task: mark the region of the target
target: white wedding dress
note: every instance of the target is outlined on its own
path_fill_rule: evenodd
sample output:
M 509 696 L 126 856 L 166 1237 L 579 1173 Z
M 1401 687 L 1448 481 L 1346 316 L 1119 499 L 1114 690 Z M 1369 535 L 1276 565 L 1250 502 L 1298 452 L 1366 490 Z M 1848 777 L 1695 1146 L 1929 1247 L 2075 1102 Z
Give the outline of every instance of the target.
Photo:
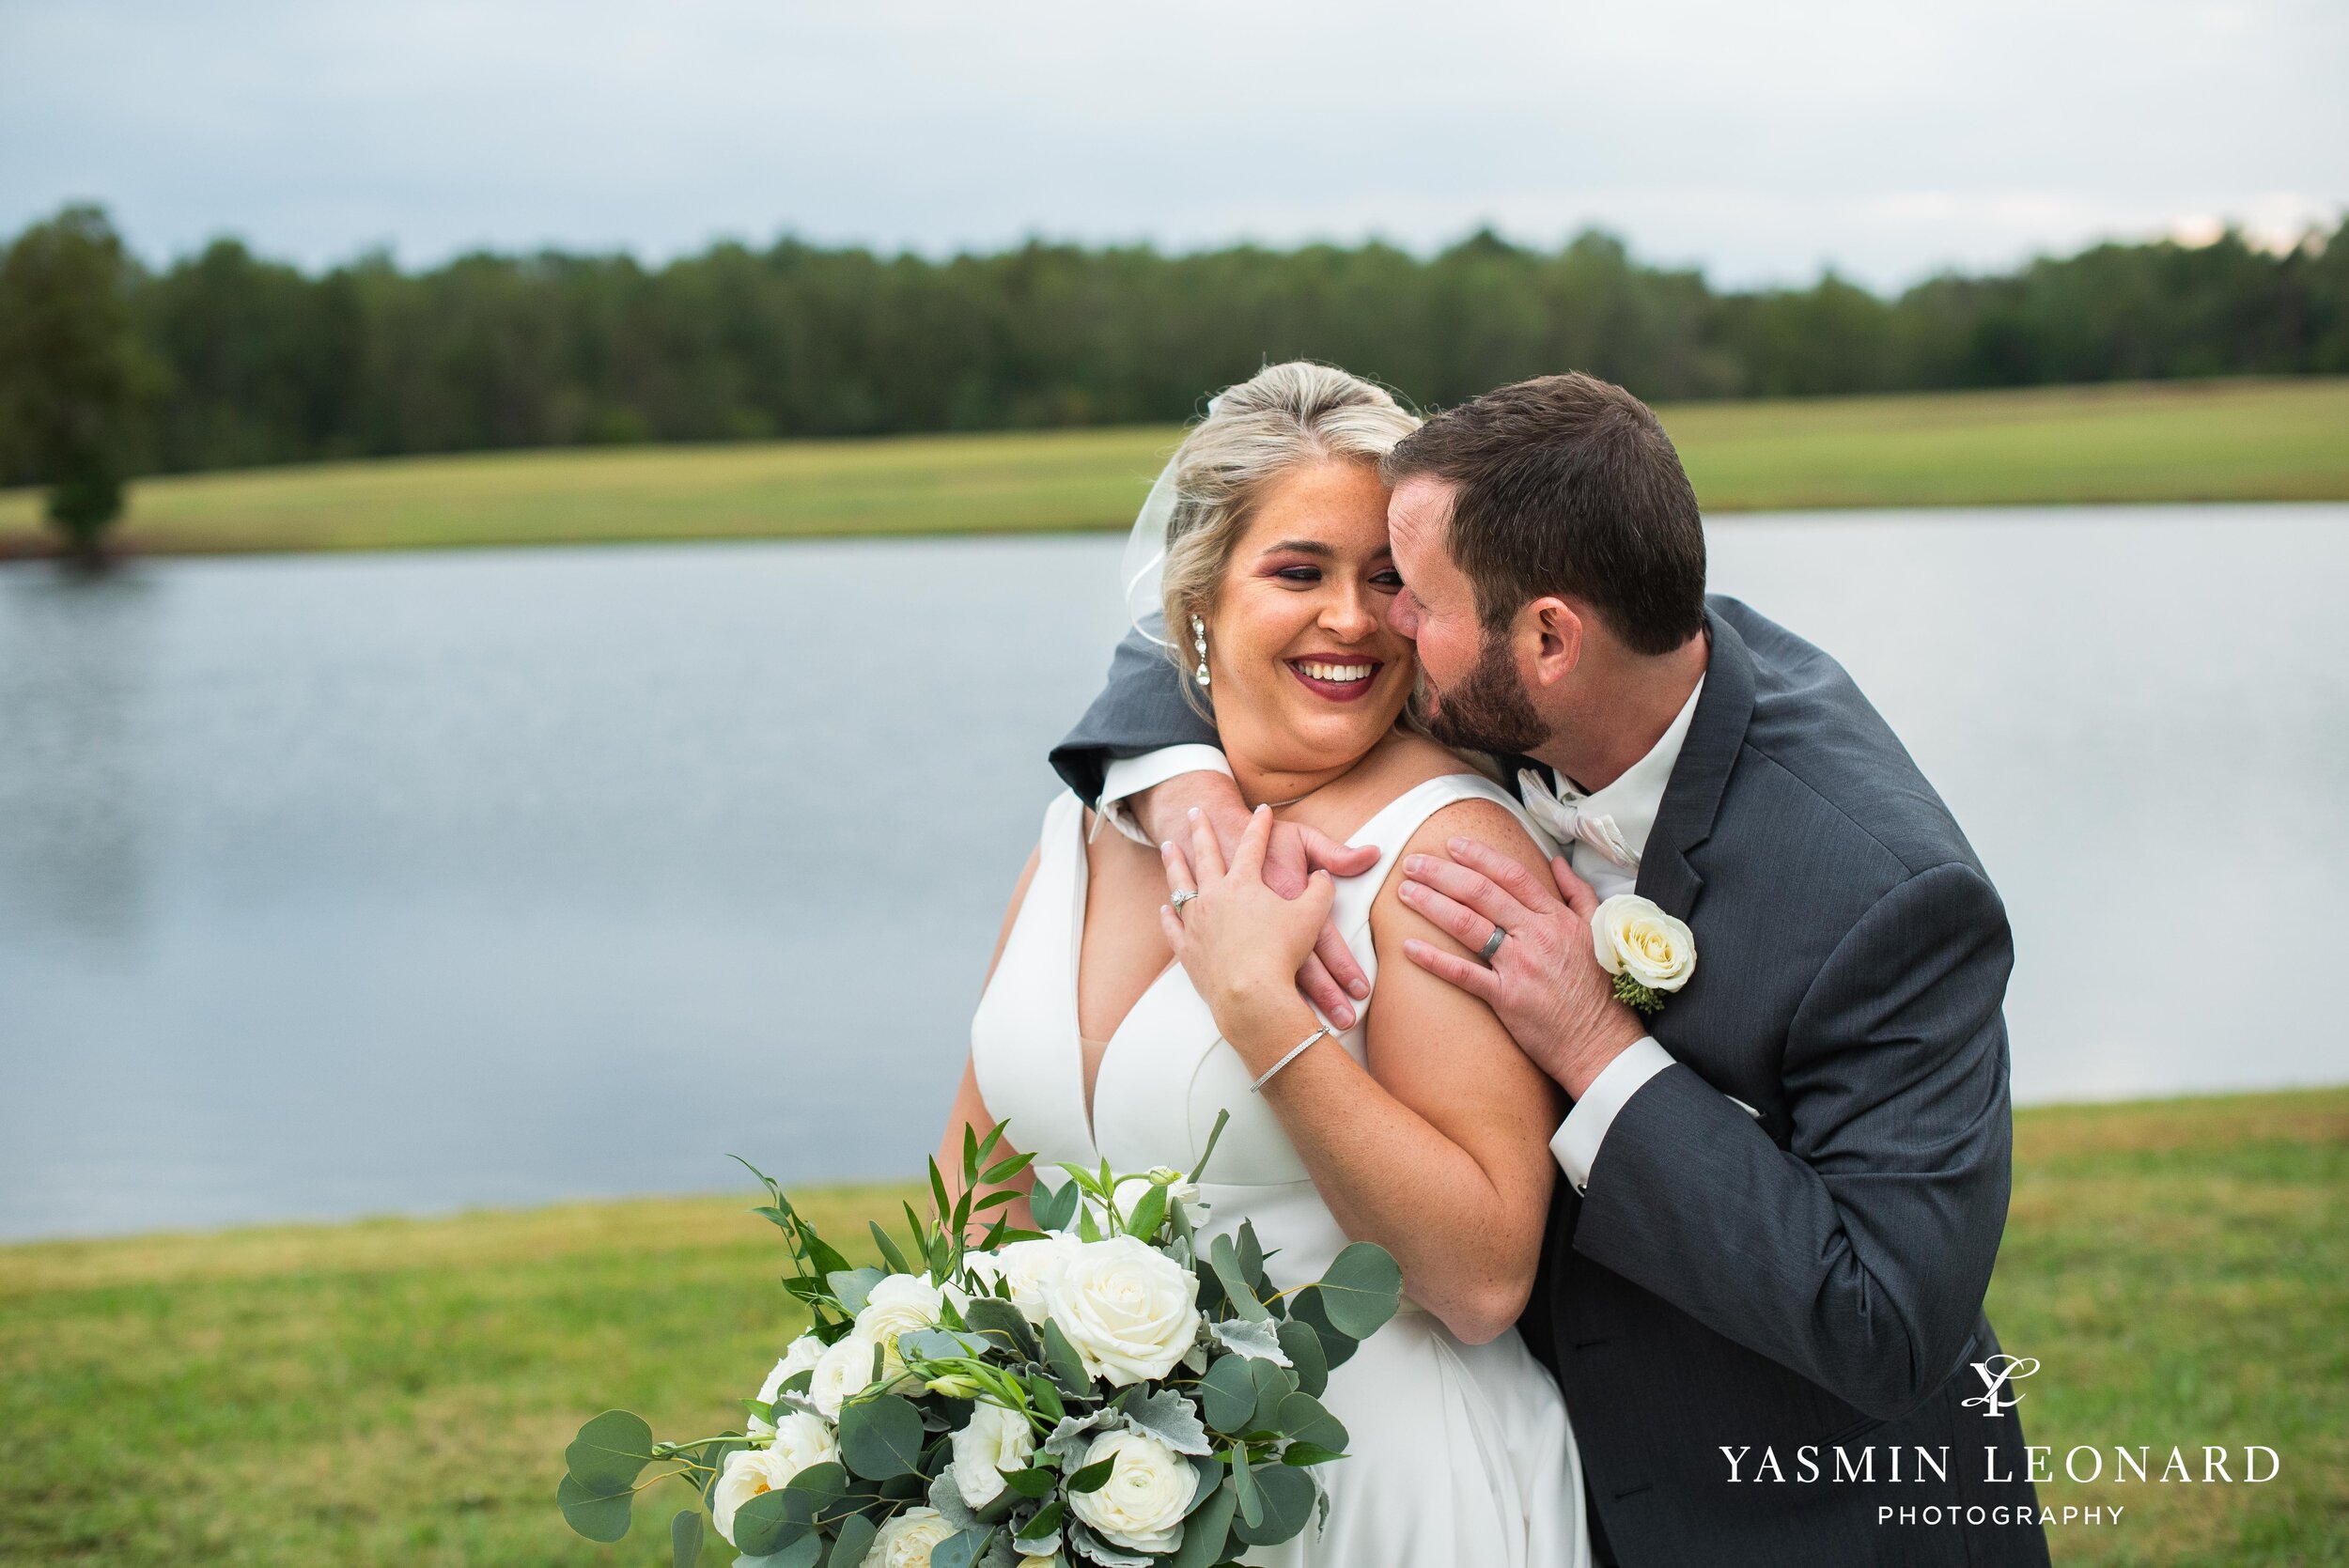
M 1034 1154 L 1040 1171 L 1063 1161 L 1136 1173 L 1159 1165 L 1193 1169 L 1220 1110 L 1231 1112 L 1203 1185 L 1213 1234 L 1252 1220 L 1273 1283 L 1283 1289 L 1317 1278 L 1348 1240 L 1315 1188 L 1281 1124 L 1178 965 L 1157 976 L 1112 1034 L 1099 1061 L 1093 1107 L 1085 1107 L 1076 987 L 1088 880 L 1082 804 L 1065 793 L 1047 810 L 1036 870 L 972 1024 L 972 1059 L 979 1090 L 1012 1145 Z M 1246 1556 L 1247 1563 L 1308 1568 L 1588 1568 L 1579 1458 L 1559 1391 L 1513 1328 L 1486 1345 L 1467 1345 L 1407 1298 L 1399 1314 L 1331 1374 L 1324 1402 L 1349 1431 L 1349 1457 L 1324 1469 L 1331 1505 L 1326 1529 Z M 1389 802 L 1349 842 L 1377 846 L 1383 857 L 1370 874 L 1339 882 L 1332 918 L 1375 984 L 1377 957 L 1368 938 L 1371 904 L 1404 846 L 1432 813 L 1464 798 L 1492 799 L 1524 819 L 1518 802 L 1481 776 L 1462 773 L 1431 780 Z M 1362 1022 L 1338 1038 L 1359 1062 L 1365 1052 Z

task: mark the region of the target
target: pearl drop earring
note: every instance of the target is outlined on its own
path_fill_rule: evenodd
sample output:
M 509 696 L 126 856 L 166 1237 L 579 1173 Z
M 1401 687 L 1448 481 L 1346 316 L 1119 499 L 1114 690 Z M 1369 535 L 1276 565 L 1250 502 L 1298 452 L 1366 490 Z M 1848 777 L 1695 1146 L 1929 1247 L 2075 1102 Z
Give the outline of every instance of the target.
M 1206 641 L 1204 619 L 1195 613 L 1190 619 L 1190 623 L 1198 662 L 1193 674 L 1194 680 L 1201 688 L 1210 684 L 1210 676 L 1206 660 Z

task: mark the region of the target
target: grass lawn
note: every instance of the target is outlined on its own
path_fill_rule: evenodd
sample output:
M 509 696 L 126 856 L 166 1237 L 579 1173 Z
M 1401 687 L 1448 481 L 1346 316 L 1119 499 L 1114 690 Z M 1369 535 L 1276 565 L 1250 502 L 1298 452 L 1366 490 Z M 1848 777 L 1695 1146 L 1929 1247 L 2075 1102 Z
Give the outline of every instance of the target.
M 737 1198 L 582 1204 L 526 1213 L 0 1248 L 0 1560 L 10 1564 L 468 1565 L 664 1564 L 668 1499 L 656 1492 L 628 1543 L 602 1549 L 569 1535 L 551 1503 L 563 1445 L 584 1417 L 611 1404 L 638 1410 L 672 1437 L 723 1430 L 795 1327 L 779 1287 L 780 1244 Z M 2042 1360 L 2022 1409 L 2031 1439 L 2063 1453 L 2072 1444 L 2267 1444 L 2282 1453 L 2281 1476 L 2264 1486 L 2046 1486 L 2043 1502 L 2123 1504 L 2123 1525 L 2053 1530 L 2059 1563 L 2305 1564 L 2349 1562 L 2349 1088 L 2280 1094 L 2031 1110 L 2017 1117 L 2016 1195 L 1991 1309 L 2008 1348 Z M 807 1193 L 803 1206 L 836 1239 L 896 1207 L 898 1189 Z
M 129 549 L 170 552 L 431 547 L 628 540 L 1097 529 L 1127 526 L 1178 431 L 1150 427 L 697 446 L 579 449 L 368 461 L 154 479 L 135 485 L 121 539 Z M 2349 498 L 2349 377 L 1668 406 L 1662 411 L 1709 512 L 1812 507 Z M 36 492 L 0 491 L 0 557 L 48 550 Z

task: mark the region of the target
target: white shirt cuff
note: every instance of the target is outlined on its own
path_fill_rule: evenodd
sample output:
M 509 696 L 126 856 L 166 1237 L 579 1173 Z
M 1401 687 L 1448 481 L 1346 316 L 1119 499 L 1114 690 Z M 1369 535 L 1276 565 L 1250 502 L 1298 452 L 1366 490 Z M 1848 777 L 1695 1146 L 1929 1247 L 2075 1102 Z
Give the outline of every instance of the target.
M 1672 1057 L 1652 1037 L 1642 1037 L 1604 1067 L 1577 1102 L 1550 1141 L 1551 1150 L 1577 1193 L 1585 1193 L 1602 1142 L 1616 1115 L 1649 1079 L 1674 1063 Z
M 1157 844 L 1133 821 L 1123 801 L 1177 776 L 1190 772 L 1211 771 L 1232 777 L 1230 765 L 1219 748 L 1206 744 L 1194 743 L 1171 746 L 1133 757 L 1112 760 L 1106 767 L 1101 798 L 1097 805 L 1096 831 L 1103 821 L 1111 824 L 1130 840 L 1154 848 Z

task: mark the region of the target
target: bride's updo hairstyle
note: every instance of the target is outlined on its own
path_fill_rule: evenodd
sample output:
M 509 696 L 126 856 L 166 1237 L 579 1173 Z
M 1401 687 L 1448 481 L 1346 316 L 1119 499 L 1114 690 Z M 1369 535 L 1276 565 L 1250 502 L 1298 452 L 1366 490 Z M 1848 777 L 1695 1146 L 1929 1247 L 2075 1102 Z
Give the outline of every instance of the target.
M 1175 456 L 1174 498 L 1161 585 L 1170 658 L 1186 671 L 1194 660 L 1189 626 L 1192 614 L 1208 615 L 1230 558 L 1260 499 L 1272 484 L 1297 468 L 1335 459 L 1375 466 L 1422 423 L 1385 390 L 1342 370 L 1304 360 L 1268 366 L 1250 380 L 1226 389 L 1211 401 L 1209 414 L 1189 433 Z M 1181 687 L 1192 706 L 1205 708 L 1191 680 Z

